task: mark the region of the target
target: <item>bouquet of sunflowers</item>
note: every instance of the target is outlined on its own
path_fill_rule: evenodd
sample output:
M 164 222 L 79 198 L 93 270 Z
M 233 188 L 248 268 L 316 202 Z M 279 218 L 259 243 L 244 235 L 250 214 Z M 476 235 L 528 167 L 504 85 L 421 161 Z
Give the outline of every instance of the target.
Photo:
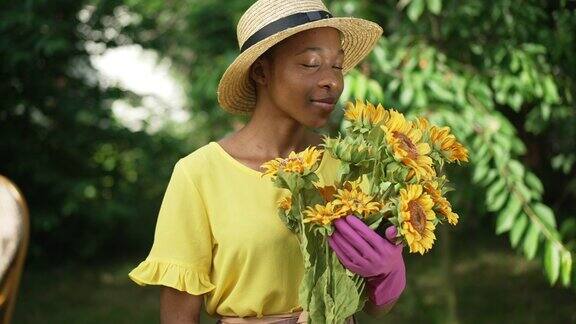
M 292 152 L 287 158 L 278 158 L 261 165 L 265 169 L 264 176 L 270 176 L 277 186 L 289 190 L 290 194 L 279 201 L 279 216 L 289 229 L 298 235 L 305 266 L 304 276 L 300 286 L 299 297 L 302 306 L 309 314 L 309 323 L 343 323 L 345 319 L 362 310 L 367 299 L 364 293 L 365 279 L 344 268 L 330 248 L 326 238 L 333 233 L 332 221 L 353 214 L 374 230 L 386 221 L 396 226 L 399 239 L 409 247 L 409 252 L 423 254 L 431 248 L 435 240 L 434 232 L 437 225 L 446 222 L 454 226 L 458 221 L 458 215 L 452 210 L 451 205 L 444 195 L 450 189 L 443 168 L 445 163 L 468 162 L 468 151 L 450 132 L 450 128 L 431 125 L 427 119 L 420 117 L 415 120 L 410 120 L 396 110 L 384 108 L 380 105 L 355 101 L 346 103 L 344 116 L 348 125 L 345 134 L 336 138 L 324 137 L 323 149 L 310 147 L 299 153 Z M 319 185 L 317 171 L 322 153 L 327 153 L 341 161 L 336 183 Z

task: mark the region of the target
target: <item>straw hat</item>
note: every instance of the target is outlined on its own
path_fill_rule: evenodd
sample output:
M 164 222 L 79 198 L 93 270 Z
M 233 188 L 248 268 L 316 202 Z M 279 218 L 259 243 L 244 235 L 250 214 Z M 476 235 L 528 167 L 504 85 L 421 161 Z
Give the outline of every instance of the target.
M 256 99 L 256 90 L 249 78 L 249 69 L 253 62 L 271 47 L 290 36 L 302 31 L 319 27 L 332 27 L 341 31 L 342 37 L 342 47 L 345 53 L 343 65 L 343 73 L 347 72 L 360 62 L 372 49 L 383 32 L 382 28 L 376 23 L 359 18 L 347 17 L 333 17 L 321 0 L 258 0 L 241 17 L 237 26 L 237 36 L 240 50 L 240 54 L 227 69 L 220 80 L 218 87 L 218 102 L 223 109 L 234 114 L 250 114 L 255 107 Z

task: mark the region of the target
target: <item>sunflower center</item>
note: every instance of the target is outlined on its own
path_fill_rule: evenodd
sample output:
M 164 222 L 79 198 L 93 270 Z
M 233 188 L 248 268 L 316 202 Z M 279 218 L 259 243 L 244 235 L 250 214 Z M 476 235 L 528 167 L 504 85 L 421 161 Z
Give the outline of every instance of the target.
M 422 233 L 423 233 L 426 225 L 426 216 L 422 208 L 418 202 L 416 201 L 410 201 L 408 204 L 408 210 L 410 214 L 410 221 L 411 225 L 415 228 L 417 232 Z
M 414 159 L 416 159 L 418 155 L 418 152 L 416 147 L 409 137 L 404 134 L 400 132 L 394 131 L 393 133 L 394 137 L 398 139 L 400 142 L 403 150 L 404 149 L 408 154 L 409 158 Z

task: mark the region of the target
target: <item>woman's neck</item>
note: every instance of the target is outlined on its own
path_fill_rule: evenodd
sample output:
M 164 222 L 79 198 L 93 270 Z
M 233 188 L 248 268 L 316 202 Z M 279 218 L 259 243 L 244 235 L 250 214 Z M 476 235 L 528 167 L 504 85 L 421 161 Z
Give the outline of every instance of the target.
M 252 118 L 248 124 L 238 131 L 227 138 L 231 142 L 236 146 L 248 150 L 253 154 L 263 158 L 267 158 L 286 157 L 292 151 L 300 152 L 309 146 L 321 144 L 321 136 L 292 120 L 288 120 L 281 122 L 268 119 L 258 120 Z

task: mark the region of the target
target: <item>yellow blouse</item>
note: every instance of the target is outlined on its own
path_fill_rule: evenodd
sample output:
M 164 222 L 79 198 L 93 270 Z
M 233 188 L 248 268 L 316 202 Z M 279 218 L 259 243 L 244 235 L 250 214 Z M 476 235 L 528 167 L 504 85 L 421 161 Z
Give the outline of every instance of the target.
M 289 313 L 301 310 L 298 300 L 298 290 L 304 267 L 297 236 L 289 230 L 278 216 L 277 201 L 289 191 L 277 188 L 267 176 L 263 178 L 261 173 L 239 162 L 231 156 L 217 142 L 211 142 L 176 162 L 175 166 L 160 208 L 152 247 L 148 257 L 129 273 L 129 277 L 140 285 L 164 285 L 196 295 L 203 294 L 207 313 L 211 315 L 232 316 L 258 316 Z M 332 184 L 336 177 L 339 161 L 326 152 L 320 161 L 319 172 L 320 184 Z

